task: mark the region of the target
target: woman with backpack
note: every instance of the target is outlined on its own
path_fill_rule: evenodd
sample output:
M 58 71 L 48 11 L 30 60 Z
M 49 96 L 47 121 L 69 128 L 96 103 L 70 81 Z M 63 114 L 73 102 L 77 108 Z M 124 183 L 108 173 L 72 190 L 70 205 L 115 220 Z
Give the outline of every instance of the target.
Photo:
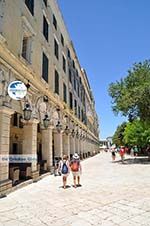
M 82 169 L 79 156 L 76 152 L 73 156 L 73 158 L 70 163 L 70 167 L 73 175 L 74 187 L 76 188 L 77 186 L 81 186 L 80 183 L 80 176 L 82 172 Z M 76 181 L 77 179 L 77 183 L 76 185 Z
M 63 183 L 63 188 L 66 189 L 67 179 L 68 176 L 70 172 L 70 169 L 68 157 L 67 155 L 64 155 L 62 160 L 60 160 L 58 168 L 58 172 L 61 172 Z

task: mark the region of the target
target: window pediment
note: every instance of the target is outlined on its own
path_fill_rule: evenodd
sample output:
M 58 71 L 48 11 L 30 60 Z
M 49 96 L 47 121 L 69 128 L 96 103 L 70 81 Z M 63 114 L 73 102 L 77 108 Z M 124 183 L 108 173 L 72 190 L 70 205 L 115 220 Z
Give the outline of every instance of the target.
M 23 14 L 22 17 L 22 26 L 25 34 L 27 34 L 29 36 L 35 36 L 36 34 L 36 33 L 31 25 L 28 20 Z

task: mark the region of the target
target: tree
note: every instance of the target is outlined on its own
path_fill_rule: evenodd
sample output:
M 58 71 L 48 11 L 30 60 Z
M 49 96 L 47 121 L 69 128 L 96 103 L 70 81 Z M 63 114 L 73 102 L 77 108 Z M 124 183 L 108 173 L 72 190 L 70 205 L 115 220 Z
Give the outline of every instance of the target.
M 126 122 L 123 122 L 122 124 L 118 126 L 114 134 L 112 140 L 114 145 L 115 143 L 116 146 L 120 146 L 125 145 L 123 138 L 124 140 L 124 133 L 126 126 Z
M 148 145 L 150 141 L 150 125 L 140 120 L 135 120 L 132 122 L 128 122 L 125 129 L 124 134 L 124 142 L 132 146 L 137 145 L 141 147 L 144 147 Z
M 134 64 L 132 69 L 128 71 L 128 73 L 127 77 L 109 85 L 109 94 L 112 98 L 113 99 L 112 106 L 113 111 L 118 114 L 120 111 L 124 116 L 128 116 L 129 121 L 133 121 L 134 119 L 139 118 L 144 121 L 150 121 L 150 61 L 145 61 L 142 63 Z

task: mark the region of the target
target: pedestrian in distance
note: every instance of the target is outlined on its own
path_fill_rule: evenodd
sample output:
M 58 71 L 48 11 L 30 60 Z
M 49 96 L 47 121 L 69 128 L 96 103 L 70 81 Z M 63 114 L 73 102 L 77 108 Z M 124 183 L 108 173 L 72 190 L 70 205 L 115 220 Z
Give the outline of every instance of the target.
M 115 149 L 113 147 L 111 150 L 112 160 L 115 161 L 116 156 Z
M 58 172 L 61 172 L 63 185 L 63 188 L 66 189 L 67 182 L 67 178 L 70 172 L 70 169 L 68 157 L 67 155 L 64 155 L 62 159 L 61 161 L 60 159 L 58 170 Z
M 55 157 L 54 164 L 54 176 L 61 176 L 61 173 L 59 167 L 59 162 L 60 162 L 62 158 L 60 157 Z
M 76 186 L 81 186 L 80 181 L 80 176 L 82 172 L 82 166 L 81 168 L 80 158 L 78 154 L 76 152 L 73 156 L 73 157 L 70 163 L 70 166 L 73 177 L 74 184 L 74 188 L 78 187 Z
M 133 146 L 130 151 L 131 158 L 132 157 L 134 157 L 134 151 Z
M 125 149 L 122 145 L 119 152 L 121 159 L 122 163 L 124 163 Z
M 138 155 L 138 147 L 136 146 L 134 146 L 134 156 L 137 157 Z

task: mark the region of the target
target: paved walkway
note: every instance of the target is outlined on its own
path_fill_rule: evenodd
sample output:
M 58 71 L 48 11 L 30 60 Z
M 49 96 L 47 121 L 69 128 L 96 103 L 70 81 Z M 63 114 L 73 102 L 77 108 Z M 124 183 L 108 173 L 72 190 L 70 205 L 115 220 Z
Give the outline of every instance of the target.
M 65 190 L 61 188 L 61 177 L 48 176 L 38 182 L 29 185 L 8 195 L 7 197 L 0 200 L 0 226 L 80 226 L 95 226 L 99 225 L 104 226 L 150 226 L 150 164 L 144 164 L 132 161 L 125 164 L 119 163 L 121 162 L 112 163 L 110 153 L 101 153 L 82 162 L 83 170 L 82 180 L 81 182 L 83 186 L 76 189 L 72 186 Z M 72 176 L 70 174 L 68 184 L 72 185 Z

